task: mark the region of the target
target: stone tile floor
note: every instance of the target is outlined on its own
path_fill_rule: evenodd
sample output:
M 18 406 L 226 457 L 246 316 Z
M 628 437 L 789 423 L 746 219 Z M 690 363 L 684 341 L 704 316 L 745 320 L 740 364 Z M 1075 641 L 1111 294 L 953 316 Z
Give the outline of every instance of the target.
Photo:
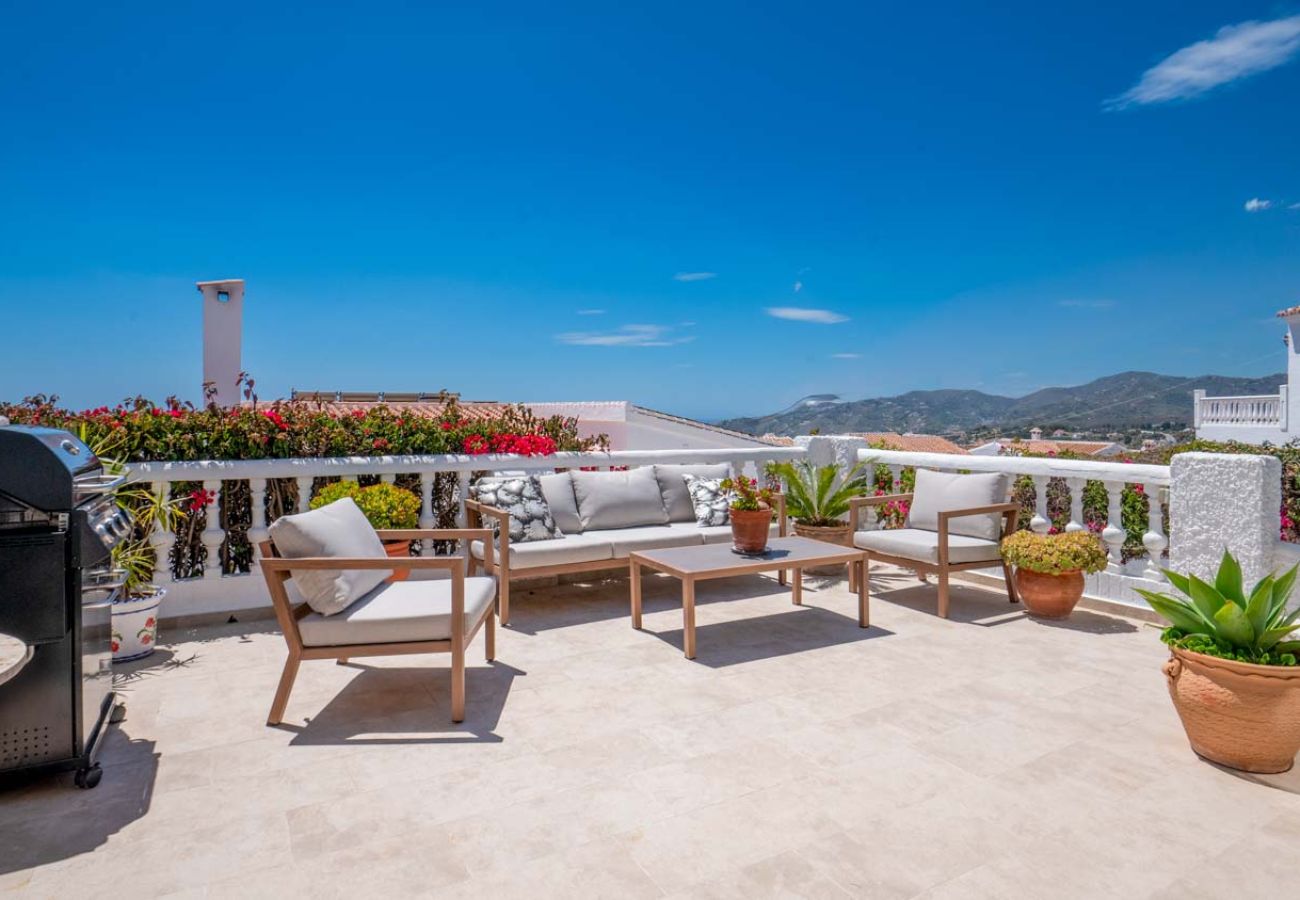
M 283 727 L 263 724 L 285 650 L 269 623 L 223 626 L 182 634 L 123 684 L 129 712 L 107 741 L 101 787 L 80 792 L 63 776 L 0 793 L 0 893 L 61 898 L 113 890 L 146 897 L 743 897 L 1215 897 L 1271 894 L 1289 884 L 1300 860 L 1300 776 L 1246 777 L 1201 762 L 1189 752 L 1158 669 L 1165 654 L 1153 627 L 1081 610 L 1065 625 L 1031 621 L 997 593 L 957 586 L 949 622 L 935 617 L 933 588 L 901 574 L 873 577 L 872 629 L 859 630 L 845 582 L 810 580 L 804 609 L 768 577 L 737 578 L 700 587 L 698 660 L 683 659 L 676 581 L 647 578 L 645 632 L 630 629 L 624 581 L 516 590 L 515 623 L 500 636 L 498 663 L 470 669 L 468 721 L 450 724 L 445 656 L 304 665 Z

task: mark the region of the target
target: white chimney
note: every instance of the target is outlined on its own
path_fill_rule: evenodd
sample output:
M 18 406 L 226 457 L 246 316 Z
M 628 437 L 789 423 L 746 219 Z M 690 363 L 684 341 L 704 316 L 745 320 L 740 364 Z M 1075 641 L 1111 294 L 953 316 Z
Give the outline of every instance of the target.
M 1043 432 L 1041 428 L 1037 427 L 1031 428 L 1030 435 L 1032 441 L 1041 441 L 1043 436 Z
M 240 401 L 238 381 L 241 370 L 242 306 L 245 282 L 241 279 L 198 282 L 196 286 L 203 296 L 203 384 L 205 401 L 210 397 L 219 407 L 237 406 Z

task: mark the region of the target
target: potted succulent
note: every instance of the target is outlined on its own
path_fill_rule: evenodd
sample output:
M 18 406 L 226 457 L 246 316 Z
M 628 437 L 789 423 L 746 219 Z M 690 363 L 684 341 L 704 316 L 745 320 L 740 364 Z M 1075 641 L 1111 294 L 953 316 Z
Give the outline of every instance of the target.
M 310 502 L 310 509 L 316 509 L 346 497 L 352 498 L 375 530 L 394 529 L 413 529 L 417 527 L 421 500 L 413 492 L 385 482 L 363 487 L 356 480 L 344 480 L 324 486 Z M 411 540 L 384 541 L 385 551 L 390 558 L 402 558 L 410 555 Z M 394 572 L 389 581 L 399 581 L 408 577 L 409 569 Z
M 766 549 L 773 513 L 772 505 L 773 491 L 767 487 L 759 487 L 757 480 L 740 476 L 726 478 L 720 482 L 719 488 L 730 495 L 729 515 L 733 537 L 733 549 L 738 553 L 755 555 L 763 553 Z
M 1006 537 L 1001 544 L 1002 555 L 1005 561 L 1015 566 L 1014 580 L 1017 592 L 1027 611 L 1032 615 L 1043 618 L 1060 619 L 1068 617 L 1081 597 L 1084 589 L 1083 573 L 1101 571 L 1107 564 L 1106 551 L 1096 536 L 1084 531 L 1049 534 L 1040 534 L 1022 529 Z
M 1185 598 L 1144 590 L 1137 591 L 1171 625 L 1160 635 L 1172 654 L 1163 667 L 1171 697 L 1193 750 L 1201 757 L 1234 769 L 1256 773 L 1279 773 L 1289 770 L 1300 747 L 1300 641 L 1285 639 L 1300 627 L 1300 610 L 1288 612 L 1287 606 L 1297 576 L 1297 566 L 1280 575 L 1267 575 L 1247 592 L 1239 563 L 1225 550 L 1213 585 L 1194 576 L 1164 570 L 1169 581 Z
M 152 583 L 159 562 L 157 550 L 150 544 L 150 537 L 156 528 L 173 531 L 184 516 L 180 498 L 172 498 L 162 491 L 156 492 L 141 486 L 127 485 L 116 492 L 117 505 L 129 516 L 132 524 L 131 535 L 112 549 L 113 567 L 121 572 L 122 582 L 111 603 L 111 647 L 114 662 L 134 661 L 151 655 L 156 648 L 159 611 L 166 590 Z

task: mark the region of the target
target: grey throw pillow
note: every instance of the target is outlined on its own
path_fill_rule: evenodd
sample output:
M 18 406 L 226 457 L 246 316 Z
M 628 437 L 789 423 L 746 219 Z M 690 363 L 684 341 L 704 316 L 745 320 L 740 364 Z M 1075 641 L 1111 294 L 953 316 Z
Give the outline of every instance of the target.
M 652 466 L 627 471 L 593 472 L 575 471 L 571 473 L 574 491 L 583 531 L 614 529 L 638 526 L 668 524 L 668 517 Z
M 486 505 L 504 510 L 509 514 L 509 540 L 512 544 L 555 539 L 564 536 L 555 521 L 538 477 L 534 475 L 482 478 L 470 488 L 473 498 Z M 497 521 L 493 519 L 485 523 L 495 531 L 498 527 Z
M 575 498 L 571 476 L 569 472 L 537 476 L 542 490 L 558 528 L 563 534 L 578 533 L 582 531 L 582 527 Z
M 731 494 L 721 489 L 721 479 L 709 479 L 687 474 L 683 476 L 687 489 L 692 500 L 697 524 L 702 527 L 724 526 L 730 522 L 730 510 Z
M 279 518 L 269 527 L 269 535 L 281 557 L 289 559 L 327 557 L 373 558 L 386 556 L 384 547 L 375 530 L 351 498 L 343 498 L 318 509 Z M 291 571 L 294 585 L 312 609 L 323 616 L 338 614 L 393 574 L 391 570 L 370 569 L 366 570 L 313 570 Z
M 730 473 L 730 467 L 726 462 L 716 464 L 689 464 L 655 465 L 654 470 L 660 489 L 664 506 L 668 513 L 670 522 L 690 522 L 696 520 L 695 508 L 686 484 L 684 476 L 688 475 L 712 479 L 725 479 Z
M 938 531 L 938 512 L 981 507 L 1006 502 L 1009 488 L 1008 476 L 1000 473 L 972 474 L 943 473 L 925 469 L 917 469 L 913 499 L 909 512 L 909 527 L 931 531 Z M 1001 536 L 1003 519 L 999 513 L 949 519 L 949 533 L 997 541 Z

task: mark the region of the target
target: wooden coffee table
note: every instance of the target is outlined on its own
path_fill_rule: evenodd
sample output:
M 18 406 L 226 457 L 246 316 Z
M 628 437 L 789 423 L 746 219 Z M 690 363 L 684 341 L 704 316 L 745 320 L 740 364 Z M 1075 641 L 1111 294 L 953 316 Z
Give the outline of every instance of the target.
M 766 551 L 761 557 L 736 554 L 728 543 L 638 551 L 629 554 L 632 627 L 639 630 L 642 623 L 641 568 L 646 568 L 669 574 L 681 579 L 684 629 L 683 645 L 686 658 L 695 659 L 695 585 L 697 581 L 766 572 L 792 572 L 792 602 L 802 606 L 802 572 L 805 567 L 846 563 L 857 568 L 859 627 L 869 628 L 868 598 L 865 574 L 865 552 L 859 549 L 800 537 L 779 537 L 770 540 Z

